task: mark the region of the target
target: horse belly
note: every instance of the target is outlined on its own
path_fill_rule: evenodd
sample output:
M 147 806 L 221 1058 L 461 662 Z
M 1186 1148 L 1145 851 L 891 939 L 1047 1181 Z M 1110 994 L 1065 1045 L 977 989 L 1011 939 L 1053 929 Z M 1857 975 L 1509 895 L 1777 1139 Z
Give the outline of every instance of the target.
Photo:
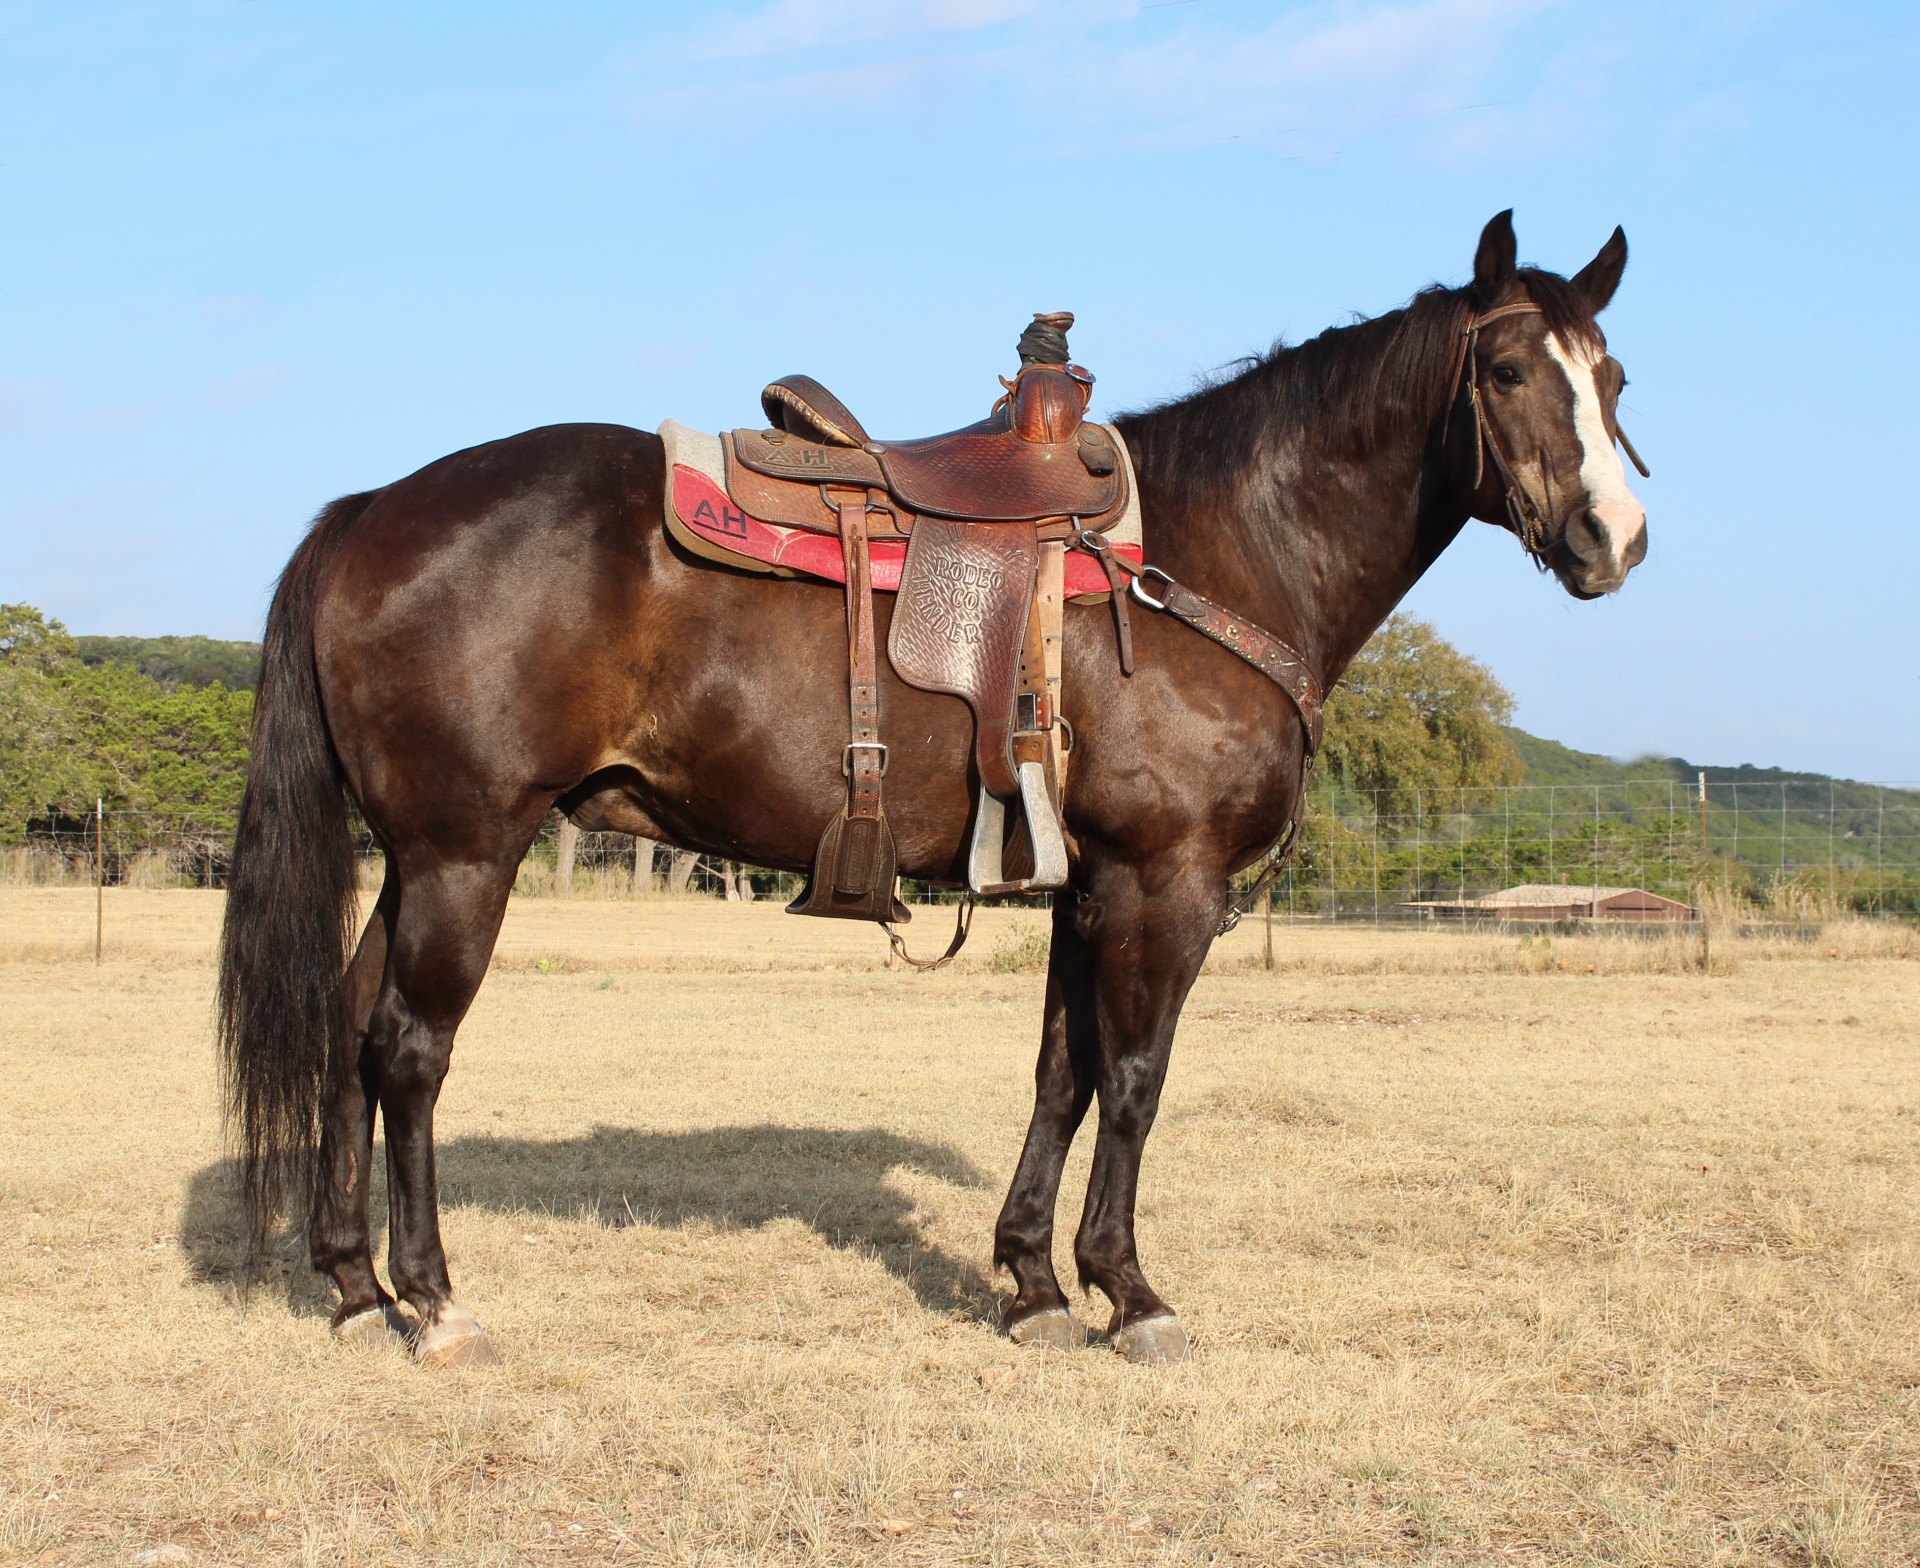
M 629 683 L 634 704 L 618 759 L 629 808 L 657 823 L 669 841 L 752 863 L 800 871 L 808 866 L 823 827 L 846 803 L 844 759 L 850 724 L 847 635 L 843 593 L 835 586 L 746 576 L 674 559 L 649 585 L 646 675 Z M 889 749 L 883 796 L 903 873 L 927 880 L 953 880 L 963 875 L 972 718 L 960 700 L 911 689 L 895 677 L 880 655 L 881 733 Z M 892 599 L 876 596 L 876 641 L 884 649 Z

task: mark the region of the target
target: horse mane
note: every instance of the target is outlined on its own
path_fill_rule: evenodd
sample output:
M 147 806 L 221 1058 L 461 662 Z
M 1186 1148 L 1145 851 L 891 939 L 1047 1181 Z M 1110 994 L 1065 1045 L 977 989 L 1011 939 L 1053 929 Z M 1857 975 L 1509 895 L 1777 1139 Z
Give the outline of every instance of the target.
M 1463 332 L 1477 306 L 1469 289 L 1434 285 L 1420 291 L 1402 308 L 1328 329 L 1296 346 L 1277 341 L 1266 353 L 1242 359 L 1191 392 L 1117 418 L 1135 460 L 1161 477 L 1185 476 L 1187 490 L 1211 490 L 1238 477 L 1266 470 L 1260 459 L 1283 432 L 1307 472 L 1329 462 L 1364 459 L 1380 448 L 1433 432 L 1455 390 L 1450 381 Z M 1526 266 L 1517 275 L 1528 297 L 1541 307 L 1546 328 L 1568 344 L 1603 350 L 1604 338 L 1585 295 L 1564 277 Z

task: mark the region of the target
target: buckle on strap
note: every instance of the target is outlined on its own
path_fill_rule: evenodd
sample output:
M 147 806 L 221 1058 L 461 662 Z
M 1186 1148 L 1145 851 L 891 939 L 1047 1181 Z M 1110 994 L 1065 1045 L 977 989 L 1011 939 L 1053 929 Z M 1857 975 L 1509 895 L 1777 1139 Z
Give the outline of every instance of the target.
M 1165 599 L 1157 599 L 1148 594 L 1141 586 L 1142 580 L 1150 578 L 1169 588 L 1175 586 L 1174 579 L 1162 569 L 1149 565 L 1143 565 L 1135 570 L 1129 581 L 1129 593 L 1140 603 L 1157 611 L 1166 609 Z
M 850 778 L 852 770 L 852 753 L 857 749 L 876 751 L 880 753 L 879 762 L 879 774 L 884 778 L 888 769 L 890 757 L 889 747 L 884 743 L 850 741 L 843 747 L 842 775 Z

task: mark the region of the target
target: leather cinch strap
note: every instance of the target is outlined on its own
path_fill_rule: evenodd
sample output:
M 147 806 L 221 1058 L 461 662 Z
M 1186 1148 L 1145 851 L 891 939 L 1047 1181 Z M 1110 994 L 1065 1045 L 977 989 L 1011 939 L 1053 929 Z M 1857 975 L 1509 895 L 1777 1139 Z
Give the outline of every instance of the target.
M 847 818 L 873 820 L 881 815 L 881 782 L 885 771 L 886 747 L 880 741 L 876 654 L 872 603 L 870 557 L 867 524 L 868 497 L 865 491 L 830 491 L 841 522 L 849 630 L 850 739 L 846 751 L 846 771 L 849 781 Z

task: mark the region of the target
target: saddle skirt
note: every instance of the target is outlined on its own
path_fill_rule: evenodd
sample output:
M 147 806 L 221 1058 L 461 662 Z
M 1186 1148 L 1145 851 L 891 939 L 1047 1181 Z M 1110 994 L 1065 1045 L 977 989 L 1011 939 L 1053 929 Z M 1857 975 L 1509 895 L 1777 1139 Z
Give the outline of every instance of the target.
M 663 522 L 671 535 L 693 554 L 718 563 L 758 573 L 845 583 L 845 564 L 835 516 L 815 490 L 800 496 L 795 486 L 767 486 L 742 464 L 729 462 L 729 444 L 751 433 L 729 432 L 725 438 L 696 430 L 668 419 L 658 427 L 668 467 Z M 1142 555 L 1140 515 L 1130 459 L 1123 439 L 1114 427 L 1102 425 L 1119 457 L 1120 501 L 1103 517 L 1080 520 L 1089 528 L 1102 533 L 1117 553 L 1138 564 Z M 916 518 L 910 512 L 885 510 L 871 514 L 871 587 L 881 592 L 898 592 Z M 1066 598 L 1091 603 L 1111 594 L 1107 576 L 1095 557 L 1071 549 L 1064 556 Z

